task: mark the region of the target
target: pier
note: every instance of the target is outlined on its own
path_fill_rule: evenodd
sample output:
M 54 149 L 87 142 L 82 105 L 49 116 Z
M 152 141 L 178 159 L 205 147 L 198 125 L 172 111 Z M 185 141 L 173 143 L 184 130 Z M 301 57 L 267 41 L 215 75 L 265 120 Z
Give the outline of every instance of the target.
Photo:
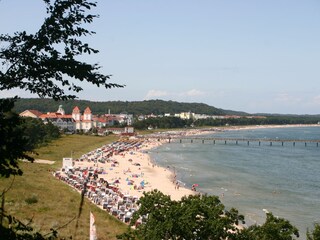
M 156 136 L 146 136 L 143 138 L 150 139 L 148 138 L 158 139 L 158 141 L 162 140 L 166 140 L 169 143 L 199 143 L 206 144 L 204 143 L 217 144 L 226 144 L 224 145 L 230 144 L 237 145 L 241 143 L 245 143 L 246 145 L 250 145 L 251 143 L 255 143 L 261 147 L 262 143 L 272 146 L 275 145 L 279 145 L 281 146 L 288 145 L 289 142 L 291 146 L 296 146 L 297 143 L 304 144 L 305 147 L 310 146 L 314 146 L 319 147 L 320 139 L 315 140 L 307 139 L 281 139 L 275 138 L 277 139 L 263 138 L 230 138 L 212 137 L 208 138 L 204 137 L 172 137 L 160 136 L 162 137 Z

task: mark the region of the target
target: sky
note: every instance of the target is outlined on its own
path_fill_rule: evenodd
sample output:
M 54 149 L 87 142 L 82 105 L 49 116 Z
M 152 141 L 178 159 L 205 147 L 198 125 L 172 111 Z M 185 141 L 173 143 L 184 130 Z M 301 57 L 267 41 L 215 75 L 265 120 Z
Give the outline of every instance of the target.
M 127 85 L 124 89 L 106 89 L 83 83 L 84 91 L 78 94 L 79 99 L 98 101 L 140 101 L 154 99 L 203 103 L 219 108 L 254 113 L 309 114 L 320 114 L 320 0 L 314 0 L 160 0 L 97 0 L 97 6 L 91 13 L 97 13 L 100 17 L 87 27 L 97 33 L 83 40 L 99 51 L 97 55 L 81 56 L 82 60 L 92 63 L 98 63 L 102 66 L 101 73 L 113 75 L 110 82 Z M 10 33 L 23 30 L 33 34 L 39 29 L 45 17 L 45 6 L 42 0 L 0 0 L 0 33 Z M 22 90 L 0 91 L 0 97 L 9 97 L 17 94 L 22 97 L 36 97 Z

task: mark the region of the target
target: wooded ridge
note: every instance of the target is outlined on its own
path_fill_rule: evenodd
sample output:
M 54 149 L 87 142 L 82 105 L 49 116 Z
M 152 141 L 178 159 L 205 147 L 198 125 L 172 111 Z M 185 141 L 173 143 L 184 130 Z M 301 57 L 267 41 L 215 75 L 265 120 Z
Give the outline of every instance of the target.
M 112 101 L 100 102 L 84 100 L 55 101 L 51 99 L 29 98 L 21 98 L 16 101 L 14 109 L 17 113 L 23 112 L 25 110 L 37 110 L 44 113 L 57 111 L 59 105 L 63 105 L 63 107 L 67 113 L 71 113 L 73 108 L 77 105 L 82 110 L 89 106 L 94 114 L 106 114 L 110 109 L 110 113 L 117 114 L 124 112 L 135 115 L 144 114 L 150 114 L 152 113 L 157 115 L 162 114 L 169 113 L 171 114 L 183 112 L 192 112 L 200 114 L 217 115 L 249 115 L 244 112 L 220 109 L 203 103 L 184 103 L 172 101 L 155 100 L 137 101 Z

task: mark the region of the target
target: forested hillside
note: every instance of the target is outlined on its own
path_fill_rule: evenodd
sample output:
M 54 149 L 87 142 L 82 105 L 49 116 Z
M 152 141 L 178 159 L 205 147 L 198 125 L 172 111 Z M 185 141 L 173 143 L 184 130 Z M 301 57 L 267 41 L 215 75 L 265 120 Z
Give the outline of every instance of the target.
M 102 114 L 110 112 L 116 114 L 123 112 L 136 115 L 141 114 L 149 114 L 151 113 L 156 114 L 188 112 L 189 111 L 200 114 L 219 115 L 233 114 L 240 115 L 248 115 L 245 113 L 220 109 L 201 103 L 183 103 L 172 101 L 155 100 L 141 101 L 135 101 L 131 102 L 125 101 L 119 101 L 97 102 L 82 100 L 56 101 L 49 99 L 23 98 L 25 99 L 20 99 L 16 102 L 14 110 L 19 113 L 25 110 L 29 109 L 37 110 L 43 112 L 50 112 L 57 111 L 59 105 L 63 105 L 63 107 L 67 113 L 71 113 L 73 108 L 77 105 L 82 111 L 89 106 L 94 114 Z

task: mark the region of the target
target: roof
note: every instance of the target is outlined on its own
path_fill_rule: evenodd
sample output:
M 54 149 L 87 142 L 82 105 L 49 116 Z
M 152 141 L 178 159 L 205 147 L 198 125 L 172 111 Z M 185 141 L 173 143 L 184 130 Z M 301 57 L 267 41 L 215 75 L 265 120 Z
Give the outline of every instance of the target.
M 43 113 L 37 110 L 29 110 L 29 112 L 30 112 L 39 117 L 39 116 L 43 114 Z
M 59 118 L 57 117 L 62 115 L 58 113 L 48 112 L 50 113 L 40 115 L 39 117 L 43 119 L 46 118 Z
M 92 119 L 101 123 L 107 123 L 108 122 L 106 118 L 100 117 L 96 118 L 94 118 Z
M 91 109 L 88 107 L 84 110 L 84 113 L 92 113 Z
M 80 110 L 78 106 L 77 106 L 73 108 L 73 113 L 80 113 Z
M 37 117 L 38 117 L 44 113 L 37 111 L 39 110 L 26 110 L 19 114 L 21 116 L 25 116 L 25 114 L 30 113 Z
M 48 118 L 52 119 L 54 118 L 58 118 L 65 119 L 72 118 L 72 115 L 63 115 L 59 113 L 49 112 L 50 113 L 40 115 L 39 118 L 43 119 Z
M 64 118 L 66 117 L 62 118 L 58 117 L 59 118 L 47 118 L 43 119 L 51 122 L 56 122 L 60 121 L 65 122 L 74 122 L 76 121 L 72 118 Z

